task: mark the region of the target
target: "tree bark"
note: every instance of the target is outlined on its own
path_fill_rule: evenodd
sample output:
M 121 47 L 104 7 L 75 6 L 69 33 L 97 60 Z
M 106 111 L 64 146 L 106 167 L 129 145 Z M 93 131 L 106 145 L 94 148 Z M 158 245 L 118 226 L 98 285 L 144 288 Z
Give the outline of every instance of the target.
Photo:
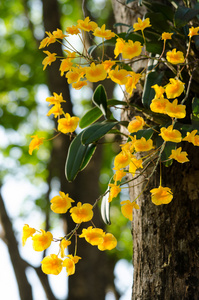
M 199 178 L 199 163 L 198 159 L 199 151 L 196 147 L 183 144 L 183 149 L 187 150 L 190 162 L 185 164 L 173 163 L 172 167 L 162 169 L 162 180 L 163 186 L 167 186 L 171 188 L 174 196 L 172 202 L 167 205 L 156 206 L 151 202 L 150 191 L 151 189 L 159 186 L 159 171 L 157 170 L 152 177 L 147 187 L 136 202 L 140 206 L 140 210 L 134 210 L 132 226 L 133 242 L 133 256 L 134 274 L 132 300 L 149 300 L 153 299 L 166 300 L 182 299 L 187 300 L 194 300 L 199 299 L 199 264 L 198 260 L 199 252 L 199 221 L 198 217 L 199 213 L 199 186 L 198 182 Z M 116 22 L 122 22 L 128 24 L 133 24 L 140 15 L 144 14 L 143 7 L 139 7 L 139 14 L 137 15 L 137 8 L 135 3 L 131 3 L 131 9 L 117 0 L 113 0 Z M 142 192 L 147 182 L 130 188 L 130 197 L 132 201 Z M 133 117 L 126 112 L 121 119 L 129 121 Z M 153 168 L 149 168 L 144 176 L 148 177 L 151 173 Z M 145 177 L 143 176 L 138 179 L 140 183 Z M 139 182 L 134 182 L 135 185 Z

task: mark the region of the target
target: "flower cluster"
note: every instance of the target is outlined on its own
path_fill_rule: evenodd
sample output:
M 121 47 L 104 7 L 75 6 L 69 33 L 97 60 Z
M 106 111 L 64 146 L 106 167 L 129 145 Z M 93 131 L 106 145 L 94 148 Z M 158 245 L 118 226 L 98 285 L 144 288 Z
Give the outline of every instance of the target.
M 128 133 L 119 153 L 114 157 L 114 174 L 108 186 L 108 203 L 117 197 L 121 191 L 126 175 L 130 175 L 132 181 L 143 173 L 152 161 L 154 168 L 148 180 L 162 161 L 162 153 L 171 142 L 174 146 L 167 157 L 165 162 L 175 160 L 179 163 L 185 163 L 189 161 L 187 153 L 178 144 L 185 140 L 195 146 L 199 146 L 199 136 L 197 130 L 187 131 L 186 136 L 180 126 L 176 126 L 177 120 L 186 118 L 186 108 L 184 95 L 189 88 L 183 80 L 182 71 L 189 53 L 192 36 L 199 35 L 199 27 L 190 27 L 188 36 L 189 44 L 187 54 L 175 48 L 166 51 L 166 46 L 173 38 L 173 32 L 163 32 L 161 37 L 162 49 L 162 55 L 154 57 L 160 62 L 148 71 L 143 70 L 139 73 L 133 70 L 133 61 L 144 59 L 153 59 L 146 52 L 147 42 L 145 29 L 151 27 L 149 18 L 142 20 L 138 17 L 138 22 L 132 25 L 134 32 L 140 31 L 142 39 L 138 41 L 130 39 L 128 34 L 125 38 L 107 29 L 105 24 L 100 27 L 88 17 L 83 20 L 78 20 L 77 24 L 66 28 L 66 33 L 59 29 L 52 32 L 46 32 L 47 37 L 42 40 L 39 48 L 42 49 L 57 41 L 62 44 L 65 56 L 61 57 L 48 51 L 43 51 L 46 56 L 42 62 L 44 70 L 56 60 L 60 60 L 60 76 L 64 76 L 73 89 L 80 90 L 89 83 L 102 82 L 107 79 L 123 87 L 130 97 L 138 85 L 142 83 L 146 79 L 146 74 L 154 71 L 158 64 L 163 64 L 176 74 L 162 85 L 158 85 L 156 80 L 150 87 L 155 95 L 150 102 L 150 108 L 144 117 L 136 115 L 127 125 L 121 124 L 126 127 Z M 57 254 L 51 254 L 42 260 L 41 264 L 43 273 L 58 275 L 65 266 L 67 275 L 75 274 L 75 266 L 81 258 L 76 255 L 77 245 L 77 237 L 84 238 L 89 243 L 102 251 L 114 249 L 118 242 L 113 235 L 93 226 L 94 207 L 98 201 L 97 199 L 94 205 L 79 202 L 73 206 L 75 201 L 61 190 L 58 195 L 51 199 L 51 210 L 55 213 L 62 214 L 69 213 L 75 224 L 75 228 L 63 238 L 55 239 L 51 233 L 43 230 L 38 231 L 24 224 L 22 240 L 24 246 L 27 239 L 31 236 L 34 251 L 42 251 L 50 247 L 52 241 L 59 242 L 59 249 Z M 47 116 L 53 115 L 57 120 L 57 128 L 58 134 L 72 134 L 76 129 L 79 123 L 79 118 L 64 111 L 64 100 L 62 94 L 52 93 L 54 94 L 46 99 L 50 107 Z M 156 205 L 169 204 L 173 198 L 173 193 L 169 187 L 162 187 L 161 174 L 159 187 L 151 189 L 151 200 Z M 91 54 L 96 48 L 86 49 L 85 36 L 87 32 L 95 39 L 97 37 L 101 39 L 102 56 L 94 59 Z M 133 216 L 133 209 L 140 209 L 136 201 L 139 195 L 133 201 L 127 200 L 121 202 L 121 211 L 124 217 L 132 222 Z M 33 150 L 42 145 L 45 139 L 33 134 L 29 147 L 29 154 L 32 155 Z M 74 45 L 71 45 L 68 39 L 70 35 L 77 35 L 84 46 L 82 53 L 76 49 Z M 112 39 L 115 43 L 114 48 L 114 59 L 105 56 L 105 42 Z M 105 116 L 109 118 L 106 112 L 108 104 L 103 102 L 100 95 L 97 105 Z M 157 127 L 148 125 L 147 119 L 149 114 L 152 121 L 165 116 L 166 120 L 158 123 Z M 75 251 L 74 255 L 66 253 L 71 241 L 75 235 Z M 83 229 L 80 235 L 78 229 L 86 222 L 91 222 L 92 226 Z M 126 99 L 125 105 L 130 109 L 128 98 L 124 92 Z M 95 147 L 98 137 L 92 141 Z M 161 145 L 157 144 L 156 140 L 161 140 Z M 80 164 L 78 172 L 81 170 L 82 164 Z M 111 115 L 110 122 L 115 118 Z
M 67 234 L 67 236 L 57 239 L 53 238 L 53 236 L 51 232 L 41 229 L 38 231 L 34 228 L 29 227 L 26 223 L 23 228 L 22 241 L 23 246 L 25 245 L 28 238 L 32 237 L 32 246 L 35 251 L 43 251 L 50 247 L 52 241 L 59 242 L 59 247 L 58 254 L 51 254 L 45 257 L 41 262 L 41 266 L 42 270 L 45 274 L 49 274 L 58 275 L 62 271 L 63 267 L 66 267 L 67 276 L 71 275 L 75 273 L 75 266 L 82 257 L 76 256 L 76 251 L 74 255 L 70 254 L 66 255 L 66 251 L 71 242 L 73 235 L 78 236 L 77 231 L 82 223 L 91 221 L 93 217 L 93 207 L 91 204 L 78 202 L 77 205 L 72 207 L 72 203 L 76 202 L 68 196 L 70 195 L 63 193 L 65 192 L 60 191 L 58 196 L 53 197 L 51 200 L 51 210 L 55 213 L 61 214 L 65 213 L 69 210 L 72 219 L 76 225 L 75 229 L 70 233 Z M 79 236 L 80 239 L 84 237 L 86 241 L 92 245 L 97 245 L 99 250 L 103 251 L 106 250 L 111 250 L 116 247 L 117 241 L 113 234 L 109 233 L 105 233 L 102 229 L 98 228 L 93 228 L 93 225 L 87 228 L 83 228 L 82 232 Z M 77 239 L 76 241 L 76 248 L 77 250 Z

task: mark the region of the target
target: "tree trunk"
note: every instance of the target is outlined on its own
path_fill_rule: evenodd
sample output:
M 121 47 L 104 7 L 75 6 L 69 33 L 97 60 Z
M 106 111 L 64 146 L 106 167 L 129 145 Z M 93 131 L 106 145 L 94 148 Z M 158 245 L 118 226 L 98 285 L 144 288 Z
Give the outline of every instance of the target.
M 198 238 L 199 232 L 199 221 L 198 217 L 199 213 L 199 163 L 198 159 L 199 153 L 197 147 L 188 146 L 187 150 L 190 162 L 185 164 L 173 163 L 172 167 L 162 169 L 162 184 L 171 188 L 174 197 L 171 203 L 167 205 L 155 206 L 151 201 L 150 190 L 159 186 L 159 175 L 157 170 L 152 177 L 147 187 L 137 201 L 140 209 L 134 211 L 132 227 L 134 249 L 133 250 L 134 280 L 132 298 L 134 300 L 146 300 L 157 299 L 164 300 L 181 299 L 194 300 L 199 299 L 199 264 L 198 259 L 199 253 L 199 242 Z M 129 10 L 127 7 L 116 0 L 113 0 L 116 22 L 121 22 L 132 25 L 143 12 L 143 7 L 139 7 L 139 14 L 137 14 L 136 2 L 131 4 L 132 10 Z M 130 197 L 132 201 L 142 192 L 146 182 L 136 186 L 130 188 Z M 126 113 L 122 115 L 122 119 L 130 121 L 131 116 Z M 145 175 L 147 178 L 153 169 L 149 169 Z M 140 183 L 145 177 L 140 177 L 139 181 Z M 182 145 L 184 150 L 186 145 Z M 135 186 L 138 182 L 134 182 Z

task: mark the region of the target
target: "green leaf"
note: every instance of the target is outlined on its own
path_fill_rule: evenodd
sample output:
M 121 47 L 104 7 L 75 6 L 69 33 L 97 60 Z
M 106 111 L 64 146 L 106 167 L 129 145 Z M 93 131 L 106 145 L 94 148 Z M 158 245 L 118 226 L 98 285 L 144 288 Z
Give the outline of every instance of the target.
M 110 217 L 110 202 L 108 200 L 109 196 L 109 192 L 108 192 L 104 195 L 106 196 L 103 196 L 101 204 L 101 215 L 103 220 L 105 224 L 109 225 L 111 224 Z
M 131 27 L 131 25 L 119 22 L 120 23 L 115 23 L 113 27 L 115 28 L 119 26 L 122 26 Z
M 82 144 L 87 145 L 91 143 L 96 142 L 97 140 L 101 138 L 110 130 L 117 124 L 118 124 L 118 122 L 114 122 L 105 121 L 101 122 L 98 122 L 92 125 L 91 125 L 86 129 L 85 129 L 83 134 L 82 135 L 82 140 L 81 138 Z
M 170 26 L 168 22 L 167 17 L 162 13 L 158 12 L 152 13 L 154 12 L 148 12 L 145 17 L 150 19 L 150 22 L 152 26 L 153 30 L 154 30 L 161 33 L 164 32 L 169 32 L 170 30 Z
M 173 160 L 170 160 L 169 157 L 170 156 L 173 149 L 176 149 L 177 144 L 173 142 L 166 142 L 165 148 L 164 149 L 161 155 L 161 160 L 166 167 L 170 166 L 171 164 L 172 166 Z M 164 141 L 163 140 L 160 136 L 157 136 L 156 141 L 156 148 L 162 147 L 160 146 L 162 145 Z
M 102 116 L 102 112 L 98 107 L 94 107 L 87 112 L 85 114 L 81 119 L 79 124 L 80 128 L 84 128 L 90 125 L 100 118 Z
M 199 98 L 195 97 L 194 97 L 192 101 L 192 125 L 195 127 L 193 128 L 199 129 Z
M 81 141 L 82 136 L 85 130 L 84 130 L 74 138 L 69 147 L 69 148 L 66 161 L 65 170 L 66 177 L 69 182 L 74 180 L 80 170 L 85 158 L 86 153 L 88 146 L 83 145 Z
M 111 99 L 107 101 L 107 105 L 110 106 L 122 105 L 126 106 L 127 104 L 127 102 L 114 99 Z
M 141 137 L 143 137 L 147 140 L 152 137 L 152 136 L 154 132 L 155 131 L 151 128 L 146 129 L 140 130 L 135 133 L 130 134 L 133 136 L 134 136 L 135 134 L 137 139 L 141 139 Z
M 170 6 L 162 4 L 158 2 L 152 1 L 143 1 L 143 3 L 150 11 L 155 13 L 156 12 L 162 13 L 169 21 L 173 21 L 174 16 L 174 12 L 172 8 Z
M 146 41 L 146 50 L 151 53 L 154 54 L 160 54 L 162 53 L 162 49 L 163 47 L 162 42 L 154 41 Z
M 146 78 L 143 91 L 142 100 L 143 105 L 148 108 L 150 107 L 151 102 L 155 95 L 155 92 L 153 88 L 151 88 L 152 86 L 156 84 L 160 85 L 161 84 L 164 73 L 163 72 L 151 71 L 146 77 Z
M 88 54 L 91 55 L 92 55 L 92 52 L 100 45 L 93 45 L 89 47 L 88 50 Z
M 81 171 L 87 166 L 94 154 L 97 146 L 93 144 L 89 144 L 91 145 L 88 145 L 85 155 L 84 160 L 81 166 L 80 171 Z
M 105 117 L 107 116 L 107 97 L 106 92 L 104 86 L 100 84 L 95 90 L 93 94 L 92 100 L 95 105 L 100 108 Z
M 183 6 L 178 6 L 178 8 L 175 14 L 174 19 L 174 23 L 176 27 L 182 27 L 184 26 L 191 20 L 199 14 L 199 9 L 192 8 L 188 8 Z

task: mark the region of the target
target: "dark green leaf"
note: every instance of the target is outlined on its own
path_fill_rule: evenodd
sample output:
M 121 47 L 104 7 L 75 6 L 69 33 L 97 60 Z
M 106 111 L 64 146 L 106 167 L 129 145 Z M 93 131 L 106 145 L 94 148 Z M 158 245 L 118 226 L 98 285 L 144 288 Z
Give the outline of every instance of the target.
M 156 84 L 160 85 L 163 77 L 163 72 L 151 71 L 146 77 L 145 83 L 143 91 L 142 100 L 143 105 L 148 108 L 150 107 L 151 102 L 154 97 L 155 93 L 153 88 L 151 88 L 152 86 Z
M 80 170 L 83 163 L 88 146 L 86 144 L 86 146 L 81 143 L 81 138 L 85 130 L 84 130 L 74 138 L 70 145 L 67 156 L 65 170 L 66 177 L 69 182 L 74 180 L 76 176 Z
M 103 137 L 103 136 L 117 124 L 119 123 L 117 122 L 109 122 L 105 121 L 103 122 L 98 122 L 90 126 L 86 129 L 85 129 L 83 134 L 82 135 L 82 144 L 83 144 L 87 145 L 96 141 Z
M 177 144 L 173 142 L 166 142 L 165 148 L 164 149 L 161 155 L 161 160 L 166 167 L 170 166 L 173 162 L 173 160 L 170 160 L 169 157 L 170 156 L 173 149 L 176 149 Z M 156 139 L 156 148 L 158 148 L 163 144 L 163 140 L 159 135 Z
M 135 134 L 137 139 L 141 139 L 141 137 L 143 137 L 147 140 L 152 137 L 152 136 L 154 132 L 155 131 L 151 128 L 146 129 L 140 130 L 135 133 L 130 134 L 133 136 L 134 136 Z
M 158 2 L 152 1 L 143 1 L 143 3 L 150 11 L 155 13 L 156 12 L 162 13 L 169 21 L 173 21 L 174 16 L 174 12 L 172 8 L 170 6 L 162 4 Z
M 195 127 L 193 128 L 199 129 L 199 98 L 195 97 L 194 97 L 192 101 L 192 125 Z
M 175 14 L 174 21 L 176 27 L 182 27 L 184 26 L 191 20 L 199 14 L 199 9 L 192 8 L 188 8 L 183 6 L 178 6 L 178 8 Z
M 128 104 L 124 101 L 122 101 L 114 99 L 111 99 L 107 101 L 107 105 L 110 106 L 122 105 L 126 106 Z
M 151 12 L 146 14 L 146 18 L 149 18 L 153 29 L 154 30 L 161 33 L 164 32 L 169 32 L 170 30 L 170 25 L 169 25 L 167 17 L 162 13 L 158 12 L 154 13 Z
M 89 47 L 88 52 L 89 55 L 92 55 L 92 52 L 100 45 L 93 45 Z
M 133 26 L 130 26 L 128 30 L 127 29 L 127 34 L 132 32 L 133 30 L 134 32 Z
M 81 171 L 87 166 L 95 152 L 97 146 L 93 144 L 89 144 L 91 145 L 88 145 L 84 159 L 84 160 L 81 166 L 80 171 Z
M 123 26 L 130 27 L 131 25 L 123 23 L 115 23 L 113 27 L 115 28 L 119 26 Z
M 94 107 L 87 112 L 85 114 L 81 119 L 79 124 L 80 128 L 84 128 L 90 125 L 100 118 L 102 116 L 102 112 L 98 107 Z
M 106 92 L 104 86 L 100 84 L 95 90 L 93 94 L 92 100 L 95 105 L 100 108 L 105 117 L 107 116 L 107 97 Z
M 162 52 L 163 45 L 162 42 L 156 41 L 147 41 L 146 44 L 146 50 L 151 53 L 154 54 L 161 54 Z

